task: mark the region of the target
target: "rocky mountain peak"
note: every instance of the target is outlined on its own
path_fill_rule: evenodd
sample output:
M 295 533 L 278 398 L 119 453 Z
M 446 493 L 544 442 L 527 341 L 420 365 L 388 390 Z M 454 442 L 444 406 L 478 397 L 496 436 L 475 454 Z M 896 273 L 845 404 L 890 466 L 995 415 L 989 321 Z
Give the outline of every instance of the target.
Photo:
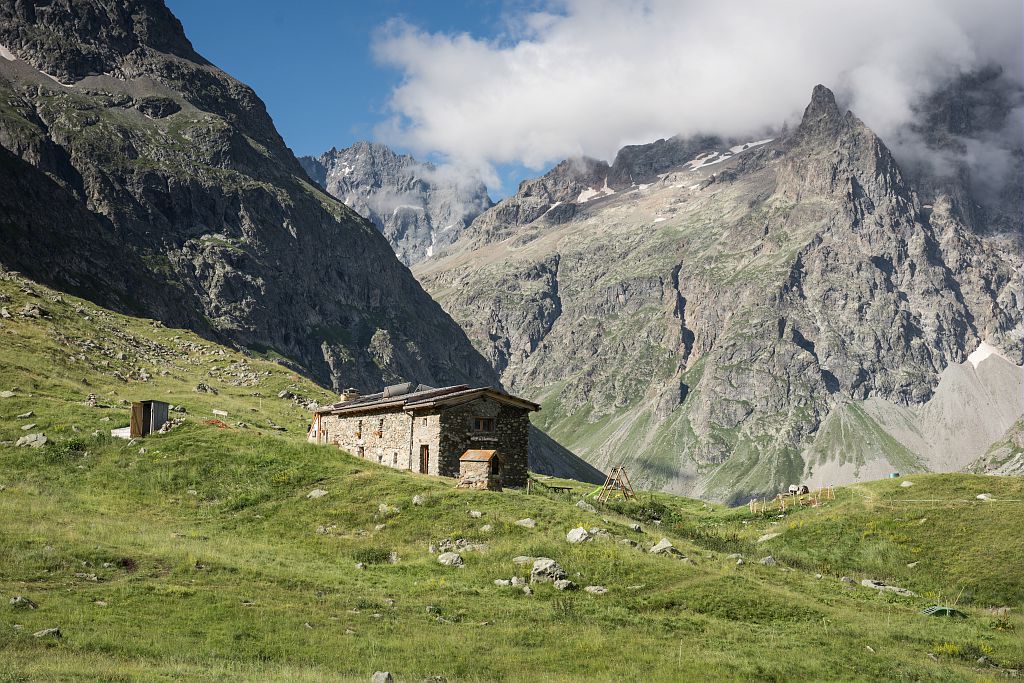
M 317 157 L 302 157 L 300 162 L 311 179 L 331 194 L 371 221 L 386 237 L 398 257 L 407 265 L 429 258 L 456 240 L 461 233 L 478 215 L 492 206 L 486 186 L 479 182 L 420 161 L 409 155 L 399 154 L 382 143 L 359 141 L 347 148 L 339 150 L 334 148 Z
M 96 0 L 87 4 L 71 0 L 56 0 L 46 3 L 3 0 L 0 4 L 0 29 L 9 48 L 22 59 L 59 80 L 78 80 L 87 76 L 120 71 L 131 67 L 130 63 L 146 50 L 152 50 L 206 65 L 206 61 L 196 53 L 180 22 L 160 0 Z

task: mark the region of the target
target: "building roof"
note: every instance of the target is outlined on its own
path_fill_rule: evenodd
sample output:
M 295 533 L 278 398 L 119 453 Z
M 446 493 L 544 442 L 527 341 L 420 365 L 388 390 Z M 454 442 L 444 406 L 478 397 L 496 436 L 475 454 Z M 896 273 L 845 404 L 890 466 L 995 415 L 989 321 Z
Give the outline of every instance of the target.
M 387 387 L 384 391 L 321 407 L 314 413 L 341 415 L 372 411 L 389 410 L 396 411 L 403 410 L 410 411 L 418 409 L 455 405 L 485 396 L 491 399 L 528 410 L 535 411 L 541 409 L 538 404 L 511 395 L 499 389 L 491 387 L 471 388 L 467 385 L 456 385 L 440 388 L 409 384 Z
M 487 462 L 495 458 L 499 453 L 495 450 L 472 449 L 464 452 L 460 457 L 460 461 Z

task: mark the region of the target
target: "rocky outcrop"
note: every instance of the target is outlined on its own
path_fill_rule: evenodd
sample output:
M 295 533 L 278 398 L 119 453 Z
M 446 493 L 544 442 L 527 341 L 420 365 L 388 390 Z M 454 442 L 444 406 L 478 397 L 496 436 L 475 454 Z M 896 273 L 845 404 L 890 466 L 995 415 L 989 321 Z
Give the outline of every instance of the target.
M 485 187 L 481 182 L 465 179 L 449 170 L 439 169 L 428 163 L 420 162 L 408 155 L 398 155 L 384 145 L 367 142 L 359 142 L 343 150 L 332 149 L 318 157 L 301 157 L 300 162 L 311 178 L 329 193 L 368 219 L 380 229 L 400 259 L 409 265 L 443 252 L 478 215 L 493 206 Z
M 452 321 L 409 274 L 376 228 L 313 185 L 280 137 L 256 94 L 197 55 L 173 15 L 158 0 L 57 0 L 45 4 L 0 0 L 0 227 L 0 264 L 124 312 L 144 315 L 281 358 L 327 385 L 374 387 L 408 378 L 431 384 L 494 384 L 496 375 Z
M 611 176 L 598 162 L 582 164 L 589 174 L 566 162 L 478 218 L 451 249 L 453 256 L 416 267 L 417 276 L 464 328 L 512 390 L 542 402 L 541 427 L 599 467 L 625 463 L 641 484 L 728 500 L 774 492 L 804 478 L 828 447 L 810 451 L 826 419 L 841 407 L 879 399 L 896 406 L 917 406 L 931 399 L 942 372 L 987 342 L 1018 366 L 1024 361 L 1021 255 L 1005 240 L 984 238 L 944 194 L 925 207 L 887 146 L 852 113 L 840 109 L 829 89 L 818 86 L 798 128 L 780 138 L 709 149 L 710 140 L 660 142 L 619 154 L 640 170 Z M 958 469 L 955 459 L 915 453 L 889 434 L 883 447 L 933 468 Z M 578 191 L 569 220 L 552 222 L 544 213 Z

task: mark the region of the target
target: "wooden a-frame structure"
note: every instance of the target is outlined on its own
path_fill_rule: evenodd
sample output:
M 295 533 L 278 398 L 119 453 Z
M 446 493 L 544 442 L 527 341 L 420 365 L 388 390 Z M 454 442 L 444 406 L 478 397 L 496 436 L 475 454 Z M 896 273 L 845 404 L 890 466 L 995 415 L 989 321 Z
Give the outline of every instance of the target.
M 620 492 L 626 500 L 635 496 L 635 493 L 628 477 L 626 470 L 623 466 L 619 465 L 612 468 L 605 481 L 600 492 L 597 497 L 597 502 L 601 503 L 605 502 L 616 492 Z

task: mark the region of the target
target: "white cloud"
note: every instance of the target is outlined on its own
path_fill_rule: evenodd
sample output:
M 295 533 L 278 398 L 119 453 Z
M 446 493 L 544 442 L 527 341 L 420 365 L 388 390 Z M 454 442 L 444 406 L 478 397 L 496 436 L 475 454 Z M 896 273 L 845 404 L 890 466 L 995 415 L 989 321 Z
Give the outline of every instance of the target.
M 407 23 L 393 22 L 382 30 L 373 44 L 377 59 L 400 70 L 405 76 L 390 98 L 394 116 L 377 130 L 378 138 L 421 154 L 436 154 L 495 183 L 494 165 L 521 164 L 534 168 L 580 153 L 608 160 L 619 147 L 677 134 L 710 133 L 728 136 L 747 136 L 798 117 L 816 83 L 825 83 L 883 137 L 908 121 L 915 98 L 953 75 L 994 61 L 1020 74 L 1022 4 L 1017 0 L 862 0 L 855 2 L 724 0 L 565 0 L 513 19 L 503 39 L 489 40 L 462 34 L 427 33 Z

